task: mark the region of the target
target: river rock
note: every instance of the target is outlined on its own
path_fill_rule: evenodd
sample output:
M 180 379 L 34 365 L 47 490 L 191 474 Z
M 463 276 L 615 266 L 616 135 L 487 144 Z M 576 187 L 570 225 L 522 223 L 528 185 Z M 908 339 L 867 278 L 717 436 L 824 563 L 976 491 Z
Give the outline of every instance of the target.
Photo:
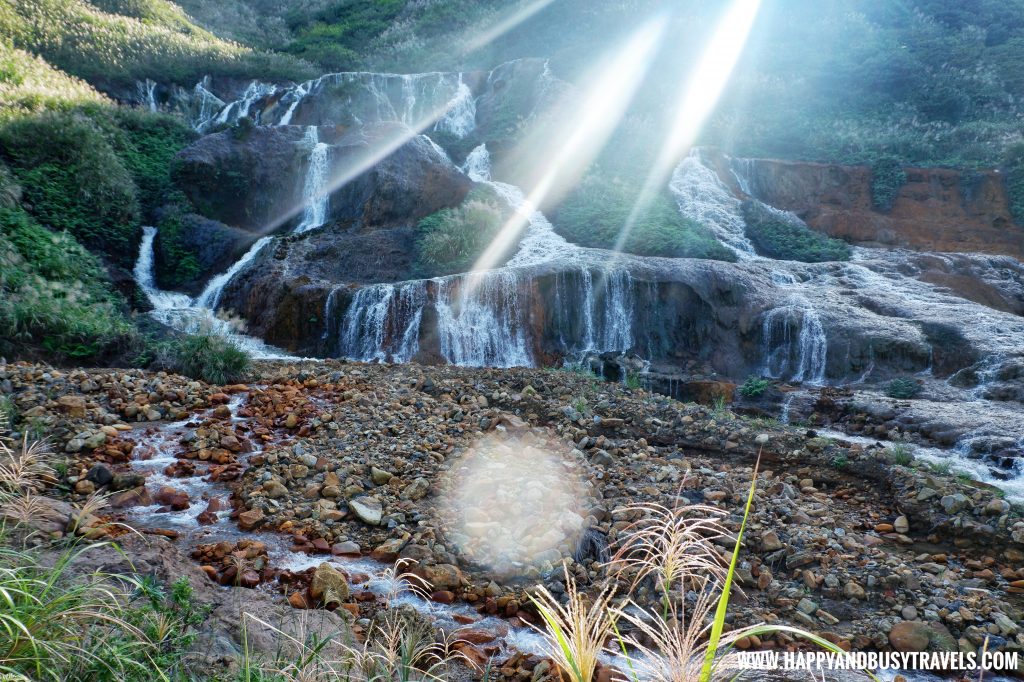
M 318 566 L 314 573 L 310 587 L 310 593 L 313 598 L 322 602 L 326 608 L 339 606 L 349 598 L 349 588 L 346 576 L 328 562 L 324 562 Z
M 380 500 L 375 497 L 365 496 L 357 497 L 349 501 L 349 506 L 359 519 L 370 525 L 379 525 L 381 521 L 383 513 L 383 509 Z

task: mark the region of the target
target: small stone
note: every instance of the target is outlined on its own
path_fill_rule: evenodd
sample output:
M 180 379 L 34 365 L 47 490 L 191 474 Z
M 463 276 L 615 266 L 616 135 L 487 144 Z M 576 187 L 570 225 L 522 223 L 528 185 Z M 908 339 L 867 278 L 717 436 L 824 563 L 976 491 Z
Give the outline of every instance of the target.
M 390 473 L 376 467 L 371 467 L 371 479 L 375 485 L 381 486 L 387 484 L 392 478 L 394 476 Z
M 87 479 L 81 479 L 75 485 L 75 491 L 80 494 L 87 495 L 92 494 L 96 489 L 95 483 Z
M 279 499 L 288 496 L 288 488 L 276 479 L 272 479 L 263 484 L 263 489 L 266 496 L 272 499 Z
M 896 532 L 902 534 L 906 534 L 909 530 L 909 521 L 905 515 L 901 515 L 894 521 L 893 526 Z
M 901 615 L 903 619 L 909 621 L 916 620 L 918 617 L 918 612 L 916 608 L 912 605 L 906 605 L 901 610 Z
M 314 573 L 310 588 L 311 597 L 322 602 L 326 607 L 339 606 L 349 598 L 349 588 L 346 576 L 328 562 L 324 562 L 318 566 Z
M 380 524 L 383 514 L 383 509 L 380 500 L 374 497 L 366 496 L 353 498 L 349 503 L 352 510 L 360 520 L 367 524 L 375 526 Z
M 866 593 L 863 587 L 861 587 L 857 582 L 849 581 L 844 587 L 844 594 L 848 599 L 863 600 L 866 598 Z
M 264 515 L 262 510 L 258 508 L 241 513 L 238 517 L 238 524 L 241 529 L 247 531 L 252 530 L 262 522 L 264 518 Z
M 404 500 L 408 500 L 415 501 L 424 498 L 429 490 L 429 483 L 426 479 L 421 477 L 416 479 L 402 490 L 401 497 Z
M 812 616 L 818 609 L 818 604 L 807 598 L 802 598 L 798 603 L 796 608 L 801 612 Z
M 782 549 L 784 546 L 775 531 L 767 531 L 761 535 L 761 546 L 764 551 L 772 552 Z

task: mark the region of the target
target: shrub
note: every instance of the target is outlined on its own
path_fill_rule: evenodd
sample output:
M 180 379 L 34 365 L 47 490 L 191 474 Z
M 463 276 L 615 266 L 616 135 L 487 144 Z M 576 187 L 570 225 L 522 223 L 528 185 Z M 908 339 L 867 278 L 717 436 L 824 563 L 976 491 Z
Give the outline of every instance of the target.
M 58 231 L 66 230 L 84 245 L 103 252 L 124 265 L 130 264 L 138 237 L 139 205 L 132 176 L 115 152 L 99 125 L 82 112 L 47 112 L 40 115 L 13 120 L 0 127 L 0 152 L 7 160 L 23 189 L 25 200 L 38 221 Z
M 458 207 L 443 209 L 421 220 L 417 226 L 416 251 L 416 268 L 421 274 L 433 276 L 463 271 L 467 270 L 489 245 L 504 225 L 508 212 L 485 186 L 472 190 L 464 202 Z
M 211 334 L 196 334 L 182 337 L 171 341 L 163 351 L 157 365 L 165 369 L 214 384 L 226 384 L 240 381 L 249 369 L 250 357 L 223 337 Z
M 873 207 L 877 210 L 885 212 L 891 210 L 901 188 L 906 181 L 906 174 L 901 159 L 889 156 L 876 159 L 873 163 L 871 169 L 871 187 Z
M 102 0 L 106 11 L 83 0 L 34 0 L 34 2 L 8 3 L 0 14 L 0 32 L 17 48 L 36 53 L 61 70 L 83 79 L 110 81 L 128 84 L 149 78 L 161 82 L 191 86 L 205 75 L 275 79 L 305 80 L 316 76 L 313 66 L 287 55 L 263 53 L 220 39 L 192 23 L 173 3 L 162 0 L 149 0 L 145 3 L 127 2 L 123 0 Z M 124 12 L 133 16 L 125 16 L 111 12 Z
M 843 241 L 829 237 L 814 231 L 796 217 L 769 207 L 758 201 L 745 201 L 742 207 L 748 237 L 760 253 L 775 259 L 808 262 L 843 261 L 849 260 L 851 253 L 851 247 Z
M 768 379 L 761 378 L 754 376 L 749 376 L 742 385 L 738 389 L 741 396 L 748 398 L 757 398 L 764 394 L 771 386 L 772 382 Z
M 43 355 L 59 360 L 70 358 L 81 359 L 97 357 L 124 346 L 134 338 L 134 328 L 121 312 L 125 305 L 124 300 L 114 292 L 98 259 L 86 250 L 67 232 L 56 233 L 45 229 L 20 209 L 0 209 L 0 353 L 16 357 Z
M 912 399 L 921 393 L 923 387 L 916 381 L 909 378 L 897 378 L 889 382 L 886 389 L 886 394 L 890 397 L 897 399 Z
M 551 214 L 556 231 L 570 241 L 587 247 L 606 248 L 614 247 L 639 195 L 639 191 L 629 185 L 593 174 L 586 177 Z M 735 254 L 719 243 L 707 229 L 697 223 L 682 216 L 673 201 L 660 193 L 641 214 L 622 245 L 622 251 L 644 256 L 685 257 L 735 261 Z
M 912 449 L 909 445 L 902 443 L 897 443 L 890 447 L 889 450 L 893 463 L 903 466 L 910 465 L 914 458 Z

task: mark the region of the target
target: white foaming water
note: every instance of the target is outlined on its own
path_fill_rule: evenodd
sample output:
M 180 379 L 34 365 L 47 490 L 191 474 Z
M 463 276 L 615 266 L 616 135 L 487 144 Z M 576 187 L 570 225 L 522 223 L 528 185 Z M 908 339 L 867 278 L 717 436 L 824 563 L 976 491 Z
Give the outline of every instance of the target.
M 192 128 L 198 131 L 202 131 L 211 124 L 212 120 L 221 109 L 225 107 L 225 103 L 210 92 L 211 80 L 209 76 L 205 76 L 194 88 L 194 94 L 199 103 L 199 109 L 196 113 L 195 117 L 190 121 Z
M 491 167 L 490 156 L 485 144 L 481 144 L 471 151 L 462 167 L 463 172 L 474 181 L 490 186 L 516 213 L 526 224 L 517 252 L 507 263 L 507 267 L 518 267 L 533 266 L 571 256 L 579 249 L 556 233 L 550 221 L 528 201 L 521 190 L 513 185 L 491 180 Z
M 339 334 L 339 351 L 342 356 L 365 362 L 378 361 L 409 362 L 419 349 L 419 334 L 423 310 L 427 302 L 426 282 L 421 280 L 399 284 L 377 284 L 364 287 L 356 292 L 341 323 Z
M 308 93 L 309 82 L 298 85 L 285 96 L 282 101 L 287 97 L 291 100 L 288 108 L 277 124 L 281 126 L 290 125 L 295 112 L 298 107 Z
M 266 359 L 278 359 L 291 357 L 279 349 L 273 347 L 256 338 L 239 333 L 233 324 L 217 317 L 211 307 L 203 303 L 202 297 L 194 299 L 182 293 L 161 291 L 156 287 L 154 269 L 154 242 L 157 235 L 157 228 L 147 225 L 143 230 L 139 253 L 133 272 L 136 282 L 146 295 L 154 309 L 149 314 L 159 322 L 179 331 L 187 333 L 211 333 L 223 337 L 235 346 L 248 353 L 255 358 Z M 230 278 L 226 277 L 221 285 L 221 290 Z
M 303 195 L 304 211 L 302 220 L 293 232 L 299 234 L 321 227 L 326 221 L 330 197 L 328 190 L 328 184 L 330 172 L 330 154 L 331 148 L 328 144 L 320 142 L 318 130 L 314 125 L 307 129 L 305 141 L 311 148 L 307 173 L 304 185 Z
M 273 238 L 269 236 L 265 236 L 254 242 L 247 252 L 226 271 L 213 277 L 196 300 L 197 305 L 212 310 L 216 310 L 224 289 L 231 280 L 248 265 Z
M 148 110 L 154 113 L 158 111 L 158 105 L 156 99 L 156 93 L 157 83 L 151 79 L 147 79 L 143 82 L 139 82 L 137 85 Z
M 152 226 L 144 226 L 138 258 L 133 271 L 134 279 L 146 295 L 153 308 L 157 310 L 164 310 L 178 308 L 189 308 L 192 304 L 192 299 L 187 295 L 175 292 L 166 292 L 158 289 L 155 282 L 154 259 L 154 244 L 158 229 Z
M 502 367 L 533 366 L 533 360 L 526 335 L 527 321 L 526 317 L 527 309 L 521 289 L 521 281 L 514 270 L 504 269 L 438 281 L 436 307 L 438 315 L 438 333 L 442 354 L 448 362 L 458 365 L 479 367 L 488 366 Z
M 774 378 L 805 382 L 817 385 L 824 383 L 827 351 L 827 340 L 818 312 L 801 296 L 795 293 L 785 305 L 772 309 L 765 314 L 762 325 L 762 337 L 765 362 L 764 375 Z
M 746 226 L 741 211 L 741 203 L 722 182 L 715 171 L 704 164 L 699 148 L 694 148 L 674 170 L 669 187 L 676 199 L 679 209 L 684 216 L 694 220 L 711 230 L 717 239 L 734 252 L 741 261 L 756 258 L 754 246 L 745 235 Z
M 461 72 L 458 77 L 458 85 L 455 93 L 447 105 L 445 113 L 434 126 L 435 130 L 447 132 L 461 139 L 470 133 L 476 127 L 476 108 L 475 99 L 470 88 L 463 80 Z
M 233 123 L 242 118 L 249 116 L 252 106 L 261 99 L 277 93 L 277 86 L 253 80 L 247 87 L 240 99 L 225 106 L 214 120 L 216 124 Z

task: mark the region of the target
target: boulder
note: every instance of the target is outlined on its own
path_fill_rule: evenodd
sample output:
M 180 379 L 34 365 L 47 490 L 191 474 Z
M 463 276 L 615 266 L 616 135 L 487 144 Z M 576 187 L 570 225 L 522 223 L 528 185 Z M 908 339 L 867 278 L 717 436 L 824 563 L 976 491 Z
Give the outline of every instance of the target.
M 349 598 L 349 588 L 346 576 L 329 563 L 325 562 L 318 566 L 314 573 L 310 588 L 310 593 L 313 598 L 320 601 L 328 608 L 339 606 Z

